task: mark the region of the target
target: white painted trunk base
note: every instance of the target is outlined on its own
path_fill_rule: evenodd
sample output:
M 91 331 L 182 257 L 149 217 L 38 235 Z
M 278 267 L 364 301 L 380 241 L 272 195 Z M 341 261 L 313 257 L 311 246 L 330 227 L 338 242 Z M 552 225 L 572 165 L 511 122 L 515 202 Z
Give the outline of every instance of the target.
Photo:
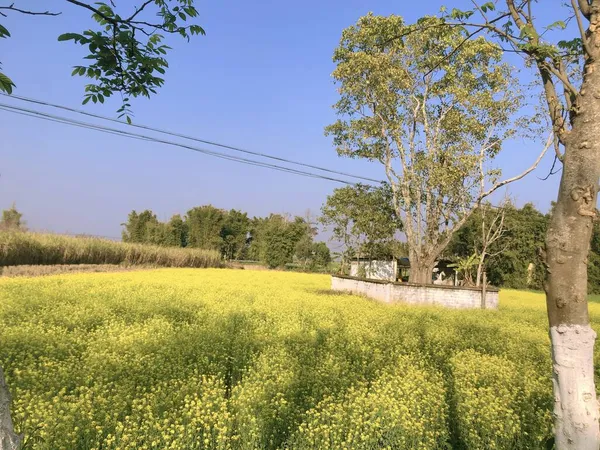
M 20 437 L 14 433 L 13 425 L 10 414 L 10 407 L 11 399 L 9 391 L 4 378 L 2 369 L 0 366 L 0 450 L 17 450 L 20 446 Z
M 598 450 L 600 445 L 599 406 L 596 397 L 594 381 L 594 368 L 593 359 L 596 334 L 589 325 L 562 325 L 549 328 L 552 344 L 553 364 L 554 406 L 556 446 L 557 450 Z

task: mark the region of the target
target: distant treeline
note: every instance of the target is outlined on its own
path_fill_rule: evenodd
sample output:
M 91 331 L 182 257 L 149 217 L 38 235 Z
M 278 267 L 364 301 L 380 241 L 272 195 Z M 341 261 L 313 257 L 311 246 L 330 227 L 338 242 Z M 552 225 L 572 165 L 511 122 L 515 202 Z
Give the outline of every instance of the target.
M 504 223 L 506 230 L 500 240 L 496 242 L 490 252 L 494 255 L 486 265 L 488 280 L 495 286 L 520 289 L 524 288 L 543 289 L 543 282 L 545 275 L 545 269 L 539 257 L 540 250 L 544 248 L 545 238 L 551 212 L 544 214 L 538 210 L 529 202 L 519 209 L 509 204 L 504 209 L 505 214 Z M 466 257 L 474 253 L 474 245 L 480 239 L 481 229 L 481 215 L 480 211 L 473 214 L 467 222 L 455 235 L 446 253 L 450 257 Z M 595 222 L 588 260 L 588 292 L 593 293 L 600 293 L 600 225 Z M 530 263 L 535 267 L 529 278 L 528 267 Z
M 279 214 L 272 214 L 267 217 L 249 218 L 247 213 L 236 210 L 223 210 L 210 205 L 191 208 L 184 216 L 174 215 L 168 222 L 161 222 L 150 209 L 139 213 L 133 210 L 129 215 L 122 234 L 123 242 L 151 244 L 159 246 L 196 248 L 219 251 L 226 260 L 259 260 L 271 268 L 280 267 L 292 262 L 298 264 L 303 268 L 310 269 L 327 266 L 331 259 L 329 250 L 325 242 L 313 242 L 317 231 L 307 218 L 299 217 L 290 218 Z

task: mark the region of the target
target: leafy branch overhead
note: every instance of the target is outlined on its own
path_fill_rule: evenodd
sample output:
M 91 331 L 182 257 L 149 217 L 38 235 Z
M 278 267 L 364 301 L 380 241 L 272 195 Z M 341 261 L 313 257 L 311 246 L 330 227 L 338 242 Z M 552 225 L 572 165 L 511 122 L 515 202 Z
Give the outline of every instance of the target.
M 79 33 L 69 32 L 59 36 L 58 41 L 70 41 L 85 47 L 88 53 L 84 58 L 90 63 L 75 66 L 71 75 L 89 78 L 91 82 L 86 85 L 83 103 L 94 102 L 104 103 L 106 98 L 118 93 L 122 96 L 123 102 L 118 111 L 121 117 L 125 116 L 130 121 L 131 106 L 129 98 L 141 96 L 150 97 L 164 84 L 164 75 L 168 66 L 166 56 L 170 47 L 164 43 L 165 35 L 179 35 L 189 41 L 190 37 L 206 33 L 201 26 L 191 21 L 199 15 L 192 0 L 146 0 L 127 14 L 117 11 L 114 2 L 107 3 L 99 2 L 90 4 L 76 0 L 65 0 L 66 2 L 91 11 L 92 17 L 98 24 L 97 29 L 89 29 Z M 14 84 L 6 75 L 0 74 L 0 90 L 11 93 Z M 8 10 L 23 13 L 46 15 L 57 15 L 50 12 L 38 13 L 3 7 Z M 10 37 L 8 30 L 0 25 L 0 37 Z

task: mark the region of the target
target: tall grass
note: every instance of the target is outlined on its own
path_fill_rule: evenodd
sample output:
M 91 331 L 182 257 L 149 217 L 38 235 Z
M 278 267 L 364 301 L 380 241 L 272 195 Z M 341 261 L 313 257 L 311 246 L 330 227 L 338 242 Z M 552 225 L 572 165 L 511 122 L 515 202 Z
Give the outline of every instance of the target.
M 11 231 L 1 231 L 0 236 L 0 266 L 74 264 L 112 264 L 135 265 L 152 265 L 164 267 L 190 267 L 195 268 L 218 267 L 222 266 L 222 262 L 219 252 L 210 250 L 164 247 L 148 245 L 116 242 L 97 238 L 83 237 L 70 237 L 52 234 Z

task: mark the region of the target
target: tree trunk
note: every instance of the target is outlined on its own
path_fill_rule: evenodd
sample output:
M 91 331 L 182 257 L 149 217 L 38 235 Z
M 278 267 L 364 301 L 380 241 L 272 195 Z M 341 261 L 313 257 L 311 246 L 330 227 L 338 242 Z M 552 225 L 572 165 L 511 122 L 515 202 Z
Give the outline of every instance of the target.
M 476 277 L 475 286 L 478 287 L 481 285 L 481 278 L 483 273 L 483 269 L 485 257 L 486 255 L 484 251 L 481 255 L 479 263 L 477 269 Z
M 0 450 L 15 450 L 19 448 L 21 439 L 14 431 L 14 430 L 10 414 L 10 407 L 11 399 L 9 391 L 5 381 L 3 372 L 0 366 Z
M 587 260 L 594 216 L 595 218 L 600 165 L 600 58 L 587 59 L 583 84 L 575 105 L 571 132 L 565 137 L 565 151 L 563 168 L 558 197 L 546 236 L 545 262 L 547 269 L 547 279 L 545 285 L 552 349 L 554 388 L 554 423 L 557 449 L 598 450 L 600 445 L 599 412 L 594 382 L 593 352 L 596 335 L 590 326 L 587 303 Z M 597 26 L 598 14 L 594 14 L 591 23 Z
M 432 284 L 432 278 L 433 270 L 434 266 L 418 260 L 419 259 L 415 259 L 410 261 L 410 267 L 409 282 L 419 284 Z

